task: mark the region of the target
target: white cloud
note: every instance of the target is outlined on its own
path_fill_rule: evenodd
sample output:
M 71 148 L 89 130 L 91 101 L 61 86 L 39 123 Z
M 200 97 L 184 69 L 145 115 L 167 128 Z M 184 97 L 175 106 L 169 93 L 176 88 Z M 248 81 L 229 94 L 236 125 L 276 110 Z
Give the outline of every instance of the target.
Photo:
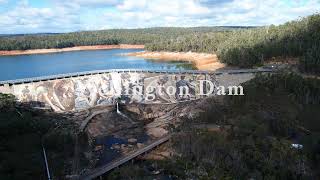
M 315 13 L 320 9 L 320 2 L 317 0 L 309 0 L 305 3 L 292 3 L 276 0 L 244 0 L 240 1 L 236 0 L 221 1 L 217 0 L 173 0 L 164 2 L 160 0 L 145 1 L 141 1 L 137 4 L 135 0 L 125 0 L 124 2 L 117 6 L 118 11 L 111 16 L 107 13 L 105 14 L 106 22 L 104 23 L 112 24 L 117 27 L 125 27 L 129 28 L 140 27 L 142 23 L 145 27 L 160 26 L 199 26 L 218 25 L 222 26 L 243 25 L 247 26 L 251 25 L 255 26 L 258 25 L 279 24 L 305 16 Z
M 214 8 L 217 22 L 221 25 L 257 25 L 280 24 L 292 20 L 296 19 L 302 16 L 310 15 L 317 12 L 320 8 L 320 2 L 317 0 L 310 0 L 303 5 L 299 4 L 289 5 L 283 1 L 275 0 L 261 1 L 263 0 L 244 0 L 240 2 L 236 1 L 225 4 L 223 8 Z
M 4 28 L 0 28 L 0 33 L 23 33 L 46 32 L 54 32 L 74 30 L 78 30 L 77 26 L 79 22 L 79 16 L 71 11 L 72 10 L 65 8 L 67 7 L 59 6 L 52 8 L 37 8 L 31 7 L 28 2 L 28 1 L 24 0 L 19 2 L 15 8 L 9 11 L 0 14 L 0 27 L 6 27 Z
M 164 2 L 161 0 L 154 0 L 150 1 L 144 0 L 138 2 L 138 4 L 136 0 L 125 0 L 123 3 L 117 6 L 120 11 L 130 11 L 138 13 L 143 12 L 150 12 L 156 15 L 174 15 L 178 16 L 189 15 L 196 15 L 209 13 L 210 11 L 207 7 L 203 6 L 200 5 L 200 3 L 194 0 L 173 0 Z M 136 11 L 139 10 L 139 12 Z
M 125 0 L 125 1 L 117 6 L 120 10 L 137 10 L 143 8 L 147 5 L 147 0 L 131 1 L 133 0 Z
M 134 28 L 168 26 L 182 26 L 245 25 L 258 25 L 279 24 L 315 13 L 320 9 L 320 4 L 319 0 L 290 1 L 284 0 L 228 0 L 224 1 L 220 0 L 171 0 L 167 1 L 159 0 L 81 0 L 50 0 L 51 4 L 46 7 L 40 8 L 32 7 L 27 0 L 22 0 L 15 7 L 0 14 L 0 33 L 9 33 L 16 32 L 20 33 L 27 32 L 58 32 L 110 28 Z
M 105 4 L 109 5 L 112 4 L 116 4 L 120 1 L 116 0 L 93 0 L 87 1 L 89 0 L 71 0 L 71 2 L 73 2 L 86 5 L 92 4 L 101 5 L 107 5 Z
M 102 8 L 108 6 L 115 6 L 119 4 L 120 3 L 119 0 L 50 0 L 53 2 L 62 5 L 71 5 L 79 7 L 96 8 Z
M 154 0 L 150 1 L 144 0 L 137 2 L 133 0 L 126 0 L 117 6 L 117 12 L 108 12 L 104 14 L 105 24 L 112 24 L 112 26 L 120 28 L 135 28 L 161 26 L 185 26 L 194 24 L 198 24 L 198 22 L 192 22 L 192 19 L 197 19 L 202 22 L 204 18 L 211 13 L 209 8 L 201 5 L 198 1 L 192 0 L 178 0 L 166 1 L 165 3 L 161 0 Z

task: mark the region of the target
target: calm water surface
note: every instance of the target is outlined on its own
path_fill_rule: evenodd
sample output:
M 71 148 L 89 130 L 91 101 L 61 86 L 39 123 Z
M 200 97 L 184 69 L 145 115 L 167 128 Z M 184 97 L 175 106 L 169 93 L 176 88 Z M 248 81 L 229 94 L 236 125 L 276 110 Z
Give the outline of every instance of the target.
M 34 77 L 67 73 L 87 71 L 111 69 L 137 69 L 160 70 L 175 70 L 194 69 L 191 63 L 183 62 L 155 62 L 151 60 L 135 57 L 121 56 L 119 54 L 142 51 L 142 49 L 116 49 L 112 50 L 83 51 L 68 52 L 48 54 L 12 56 L 0 56 L 0 81 Z

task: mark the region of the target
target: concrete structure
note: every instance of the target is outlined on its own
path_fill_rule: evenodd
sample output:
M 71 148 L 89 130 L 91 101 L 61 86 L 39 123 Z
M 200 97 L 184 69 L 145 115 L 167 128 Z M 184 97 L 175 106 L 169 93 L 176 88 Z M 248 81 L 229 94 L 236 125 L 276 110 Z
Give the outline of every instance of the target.
M 198 94 L 202 85 L 207 92 L 208 88 L 203 81 L 204 79 L 218 85 L 228 86 L 237 85 L 254 77 L 253 73 L 264 72 L 271 72 L 271 70 L 252 70 L 240 70 L 213 72 L 205 71 L 159 71 L 137 70 L 110 70 L 75 73 L 57 75 L 25 79 L 6 81 L 0 81 L 0 93 L 14 94 L 18 100 L 22 102 L 29 102 L 36 107 L 48 107 L 58 112 L 79 110 L 101 105 L 109 105 L 113 104 L 120 99 L 124 103 L 176 103 L 182 101 L 199 99 L 205 97 Z M 190 96 L 181 97 L 175 93 L 168 93 L 164 90 L 171 86 L 179 89 L 179 86 L 187 86 L 191 89 Z M 160 87 L 159 91 L 154 88 L 154 92 L 150 91 L 149 86 L 156 87 Z M 155 94 L 153 98 L 148 98 L 151 93 Z M 139 93 L 133 93 L 134 91 Z

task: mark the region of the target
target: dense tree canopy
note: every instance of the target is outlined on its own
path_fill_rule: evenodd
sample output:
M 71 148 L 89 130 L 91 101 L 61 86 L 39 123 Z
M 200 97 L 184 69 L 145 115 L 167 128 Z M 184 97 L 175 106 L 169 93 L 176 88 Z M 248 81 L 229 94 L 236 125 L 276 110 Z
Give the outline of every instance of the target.
M 50 165 L 51 176 L 55 179 L 63 179 L 66 173 L 70 173 L 70 160 L 73 156 L 73 150 L 74 142 L 73 137 L 74 123 L 67 120 L 59 114 L 37 111 L 27 108 L 27 105 L 17 107 L 14 96 L 0 93 L 0 172 L 0 179 L 7 180 L 18 180 L 25 179 L 23 180 L 45 179 L 47 178 L 42 151 L 42 145 L 46 147 L 48 161 Z
M 171 38 L 162 39 L 159 41 L 145 45 L 147 50 L 156 51 L 190 51 L 201 52 L 216 53 L 221 61 L 229 64 L 244 67 L 249 67 L 261 64 L 265 61 L 270 59 L 273 57 L 301 57 L 301 70 L 309 72 L 319 73 L 320 71 L 319 65 L 320 61 L 319 55 L 320 49 L 320 15 L 316 14 L 296 21 L 289 22 L 279 26 L 272 25 L 263 27 L 235 31 L 221 32 L 206 32 L 181 35 L 173 39 Z
M 96 31 L 89 31 L 69 33 L 59 34 L 44 34 L 24 35 L 20 35 L 0 36 L 0 50 L 23 50 L 32 49 L 55 48 L 60 48 L 77 46 L 90 45 L 104 45 L 127 44 L 144 44 L 148 43 L 157 42 L 164 39 L 172 39 L 182 35 L 187 35 L 195 33 L 200 34 L 210 32 L 225 31 L 233 29 L 240 29 L 240 27 L 200 27 L 198 28 L 158 28 L 136 29 L 119 29 Z

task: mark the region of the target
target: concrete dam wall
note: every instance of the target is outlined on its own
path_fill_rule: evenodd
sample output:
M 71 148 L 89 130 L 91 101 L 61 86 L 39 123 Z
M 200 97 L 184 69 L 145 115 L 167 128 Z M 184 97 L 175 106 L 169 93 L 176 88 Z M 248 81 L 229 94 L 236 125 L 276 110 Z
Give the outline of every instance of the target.
M 118 70 L 116 71 L 110 71 L 88 72 L 81 74 L 69 74 L 46 77 L 0 82 L 0 93 L 7 93 L 15 95 L 18 101 L 31 103 L 34 107 L 42 107 L 51 108 L 55 111 L 59 112 L 80 110 L 101 105 L 111 105 L 118 101 L 125 103 L 153 103 L 157 104 L 164 103 L 174 103 L 182 101 L 196 100 L 211 95 L 211 94 L 202 95 L 210 90 L 208 83 L 210 82 L 216 85 L 237 85 L 254 77 L 254 72 L 214 72 L 192 71 L 178 72 L 158 71 L 154 72 L 146 71 L 140 71 Z M 189 88 L 188 94 L 179 96 L 178 92 L 172 92 L 173 88 L 179 89 L 186 86 Z M 154 87 L 153 89 L 147 87 Z

